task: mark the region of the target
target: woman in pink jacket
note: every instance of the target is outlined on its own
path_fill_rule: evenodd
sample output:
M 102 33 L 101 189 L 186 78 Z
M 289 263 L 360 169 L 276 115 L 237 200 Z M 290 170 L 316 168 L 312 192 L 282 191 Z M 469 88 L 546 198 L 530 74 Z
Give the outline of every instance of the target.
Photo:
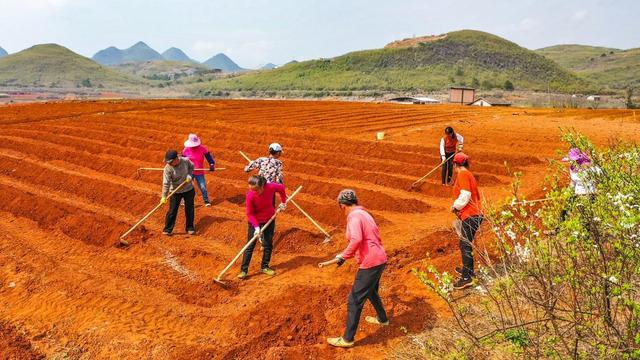
M 389 321 L 378 292 L 380 279 L 386 265 L 387 257 L 381 242 L 379 230 L 373 218 L 363 207 L 358 205 L 356 194 L 353 190 L 345 189 L 340 192 L 337 201 L 347 218 L 347 225 L 346 234 L 349 244 L 343 252 L 336 256 L 338 266 L 342 265 L 348 259 L 355 258 L 359 266 L 351 292 L 348 299 L 347 325 L 343 337 L 327 338 L 329 344 L 338 347 L 353 347 L 354 339 L 364 304 L 368 298 L 377 313 L 377 317 L 366 316 L 365 320 L 370 323 L 385 326 L 389 325 Z
M 263 246 L 263 255 L 261 265 L 262 272 L 267 275 L 271 276 L 275 275 L 275 270 L 269 267 L 273 246 L 273 240 L 275 229 L 275 220 L 271 222 L 269 226 L 264 227 L 268 221 L 276 212 L 273 202 L 276 193 L 280 194 L 281 203 L 279 206 L 279 211 L 285 211 L 287 198 L 284 185 L 276 183 L 268 183 L 264 177 L 259 175 L 254 175 L 248 178 L 249 190 L 246 195 L 246 212 L 248 223 L 248 228 L 247 241 L 250 241 L 257 233 Z M 249 267 L 255 245 L 257 241 L 255 241 L 245 250 L 241 266 L 241 270 L 237 277 L 240 279 L 246 279 L 248 275 Z

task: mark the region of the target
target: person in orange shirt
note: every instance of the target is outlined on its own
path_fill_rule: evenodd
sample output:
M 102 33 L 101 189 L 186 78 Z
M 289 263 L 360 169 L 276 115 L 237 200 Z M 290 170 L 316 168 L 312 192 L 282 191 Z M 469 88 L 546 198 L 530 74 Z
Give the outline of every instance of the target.
M 477 181 L 473 175 L 469 170 L 469 158 L 466 154 L 459 152 L 453 157 L 454 169 L 457 175 L 454 187 L 454 194 L 455 200 L 451 208 L 461 222 L 461 231 L 460 246 L 462 258 L 462 268 L 455 268 L 462 275 L 454 285 L 454 289 L 462 289 L 471 286 L 474 277 L 473 240 L 483 220 L 483 215 L 478 188 Z

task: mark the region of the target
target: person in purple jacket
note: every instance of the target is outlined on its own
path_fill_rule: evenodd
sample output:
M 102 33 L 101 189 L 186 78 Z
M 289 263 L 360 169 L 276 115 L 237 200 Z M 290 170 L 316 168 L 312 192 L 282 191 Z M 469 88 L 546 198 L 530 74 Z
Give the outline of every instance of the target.
M 386 265 L 387 257 L 381 241 L 379 230 L 373 218 L 363 207 L 358 205 L 356 193 L 350 189 L 343 189 L 337 199 L 339 205 L 347 217 L 346 237 L 349 243 L 346 249 L 340 254 L 336 256 L 338 266 L 342 265 L 348 259 L 355 258 L 359 266 L 351 292 L 348 298 L 347 325 L 343 337 L 327 338 L 328 343 L 333 346 L 346 348 L 354 346 L 354 340 L 363 307 L 367 299 L 370 301 L 376 311 L 377 317 L 366 316 L 365 320 L 370 323 L 383 326 L 389 325 L 389 321 L 378 292 L 380 279 Z

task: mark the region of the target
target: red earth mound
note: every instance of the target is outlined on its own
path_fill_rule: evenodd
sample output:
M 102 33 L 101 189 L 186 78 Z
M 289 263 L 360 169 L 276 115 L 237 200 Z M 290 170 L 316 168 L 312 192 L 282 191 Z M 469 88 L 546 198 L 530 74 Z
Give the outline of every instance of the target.
M 508 194 L 511 179 L 507 170 L 523 172 L 522 190 L 530 198 L 541 194 L 545 164 L 561 150 L 559 127 L 574 128 L 591 136 L 599 144 L 606 144 L 610 137 L 638 136 L 640 127 L 629 110 L 529 110 L 514 117 L 512 109 L 482 109 L 458 106 L 411 106 L 384 104 L 286 101 L 161 101 L 96 101 L 5 106 L 0 109 L 0 213 L 0 356 L 12 358 L 83 358 L 272 359 L 383 358 L 407 333 L 416 333 L 429 328 L 438 316 L 447 316 L 446 308 L 410 274 L 411 268 L 422 264 L 427 253 L 441 269 L 449 271 L 459 263 L 458 241 L 450 226 L 451 187 L 441 186 L 438 171 L 412 191 L 410 185 L 439 162 L 438 143 L 445 126 L 452 126 L 465 137 L 465 147 L 485 198 L 494 204 Z M 342 333 L 346 314 L 346 299 L 357 267 L 351 261 L 340 268 L 317 269 L 317 262 L 332 258 L 346 246 L 343 215 L 334 201 L 338 191 L 345 187 L 354 188 L 378 222 L 390 262 L 381 283 L 381 294 L 393 325 L 383 329 L 361 323 L 355 348 L 346 352 L 328 347 L 324 338 Z M 278 276 L 267 278 L 258 271 L 261 250 L 257 249 L 247 281 L 235 281 L 238 263 L 225 276 L 226 288 L 212 281 L 246 242 L 244 203 L 247 176 L 240 150 L 254 157 L 265 155 L 268 144 L 275 141 L 284 145 L 285 180 L 289 191 L 300 185 L 304 188 L 296 201 L 332 235 L 330 243 L 323 243 L 324 235 L 291 205 L 277 220 L 273 264 Z M 141 167 L 161 167 L 163 154 L 168 148 L 180 149 L 188 133 L 197 133 L 226 170 L 206 174 L 213 207 L 204 207 L 198 193 L 196 201 L 196 236 L 184 232 L 184 217 L 181 212 L 173 238 L 161 236 L 164 207 L 128 237 L 129 246 L 116 246 L 119 236 L 158 203 L 161 172 L 137 170 Z M 376 131 L 386 131 L 387 141 L 374 141 Z M 483 231 L 480 244 L 492 241 L 488 231 Z M 374 312 L 367 304 L 363 316 Z

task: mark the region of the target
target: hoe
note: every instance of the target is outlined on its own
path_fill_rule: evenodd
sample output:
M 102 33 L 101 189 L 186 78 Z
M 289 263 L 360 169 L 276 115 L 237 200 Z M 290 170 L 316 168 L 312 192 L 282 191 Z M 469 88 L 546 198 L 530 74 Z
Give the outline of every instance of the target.
M 238 253 L 233 259 L 220 273 L 217 278 L 214 279 L 215 282 L 222 285 L 225 288 L 227 284 L 221 280 L 223 275 L 228 271 L 231 267 L 244 252 L 247 248 L 259 238 L 259 234 L 255 234 L 245 245 Z M 278 209 L 276 212 L 262 228 L 261 232 L 269 226 L 275 219 L 280 210 Z M 298 193 L 302 188 L 300 185 L 288 198 L 285 204 L 291 201 Z
M 315 220 L 294 201 L 291 201 L 292 204 L 306 217 L 310 220 L 312 224 L 316 226 L 325 236 L 325 238 L 323 242 L 323 244 L 329 243 L 331 240 L 331 235 L 318 224 Z M 251 159 L 245 154 L 241 151 L 238 152 L 249 162 L 251 162 Z
M 120 236 L 119 240 L 120 244 L 125 245 L 125 246 L 130 244 L 124 239 L 127 235 L 128 235 L 136 228 L 142 223 L 146 220 L 156 211 L 164 204 L 160 203 L 155 207 L 127 231 L 123 234 Z M 183 186 L 189 182 L 185 181 L 176 187 L 172 192 L 168 194 L 167 199 L 168 199 L 172 196 Z

